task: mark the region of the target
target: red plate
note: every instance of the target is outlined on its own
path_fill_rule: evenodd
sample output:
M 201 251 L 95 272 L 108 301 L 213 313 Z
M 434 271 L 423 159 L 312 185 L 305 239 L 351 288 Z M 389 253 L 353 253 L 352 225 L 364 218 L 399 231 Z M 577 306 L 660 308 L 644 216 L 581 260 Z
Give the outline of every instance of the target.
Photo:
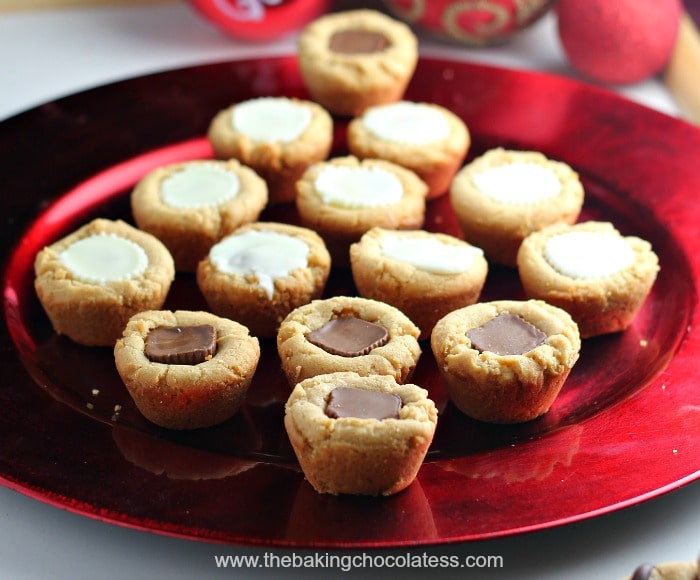
M 167 432 L 146 422 L 135 409 L 117 375 L 110 349 L 80 347 L 54 334 L 33 292 L 33 259 L 37 251 L 95 216 L 129 219 L 129 189 L 146 171 L 165 163 L 212 155 L 204 135 L 214 113 L 232 103 L 258 95 L 305 96 L 294 56 L 202 66 L 143 77 L 84 92 L 21 114 L 0 125 L 0 179 L 3 189 L 4 307 L 8 326 L 2 329 L 0 404 L 0 473 L 4 484 L 33 497 L 95 518 L 163 533 L 241 544 L 306 547 L 399 546 L 485 539 L 554 526 L 617 510 L 671 490 L 700 477 L 700 372 L 695 359 L 700 352 L 700 332 L 693 326 L 697 297 L 700 202 L 700 133 L 695 128 L 597 89 L 554 76 L 516 72 L 427 58 L 421 60 L 406 98 L 443 104 L 465 119 L 473 136 L 472 156 L 494 146 L 537 150 L 570 164 L 581 174 L 587 193 L 582 218 L 611 220 L 622 232 L 648 238 L 659 255 L 662 269 L 653 290 L 631 329 L 623 333 L 584 341 L 581 357 L 555 405 L 545 417 L 521 426 L 489 426 L 465 418 L 448 403 L 428 343 L 413 380 L 429 389 L 441 412 L 435 440 L 416 481 L 403 493 L 384 499 L 320 496 L 313 491 L 296 464 L 282 424 L 283 405 L 288 393 L 272 341 L 264 342 L 262 360 L 245 408 L 226 424 L 192 433 Z M 523 298 L 516 272 L 492 266 L 482 299 Z M 178 275 L 166 305 L 170 308 L 204 307 L 192 276 Z M 426 228 L 460 234 L 445 196 L 429 205 Z M 354 292 L 348 272 L 333 271 L 328 294 Z M 294 209 L 287 207 L 266 212 L 264 219 L 295 221 Z M 337 119 L 336 154 L 344 152 L 345 120 Z

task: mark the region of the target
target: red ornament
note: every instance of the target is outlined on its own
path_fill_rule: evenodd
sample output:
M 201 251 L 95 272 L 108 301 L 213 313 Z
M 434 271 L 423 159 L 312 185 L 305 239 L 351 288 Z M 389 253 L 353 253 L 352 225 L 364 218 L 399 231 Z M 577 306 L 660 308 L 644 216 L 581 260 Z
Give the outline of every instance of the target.
M 396 16 L 411 25 L 437 36 L 469 45 L 483 45 L 504 42 L 513 35 L 531 25 L 549 9 L 552 0 L 388 0 L 384 0 L 388 8 Z
M 278 39 L 299 29 L 312 20 L 323 14 L 328 8 L 330 0 L 190 0 L 190 2 L 202 15 L 228 34 L 245 40 L 268 41 Z
M 641 81 L 661 71 L 669 59 L 676 39 L 682 6 L 680 0 L 577 0 L 560 0 L 557 5 L 558 29 L 562 45 L 570 63 L 579 72 L 593 80 L 611 84 L 626 84 Z

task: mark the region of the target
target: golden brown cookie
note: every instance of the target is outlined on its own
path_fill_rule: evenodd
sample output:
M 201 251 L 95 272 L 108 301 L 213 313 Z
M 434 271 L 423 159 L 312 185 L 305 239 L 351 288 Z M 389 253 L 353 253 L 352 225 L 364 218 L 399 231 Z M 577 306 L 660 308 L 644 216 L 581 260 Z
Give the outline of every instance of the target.
M 642 564 L 635 569 L 632 575 L 628 577 L 628 580 L 698 580 L 700 573 L 700 558 L 698 562 L 672 561 L 655 564 L 648 563 Z
M 294 225 L 270 222 L 257 222 L 243 226 L 224 238 L 212 247 L 207 257 L 200 262 L 197 271 L 197 283 L 211 311 L 218 315 L 238 321 L 248 327 L 254 335 L 261 337 L 275 337 L 280 322 L 295 308 L 321 296 L 330 272 L 330 256 L 322 239 L 314 231 Z
M 173 259 L 166 247 L 155 236 L 137 229 L 120 220 L 96 219 L 40 251 L 35 258 L 35 288 L 38 297 L 56 332 L 86 346 L 113 346 L 130 317 L 139 311 L 162 307 L 175 275 Z
M 147 174 L 135 187 L 131 196 L 131 204 L 134 220 L 139 228 L 154 235 L 164 243 L 173 256 L 177 270 L 193 272 L 214 243 L 240 226 L 257 220 L 267 202 L 267 184 L 254 171 L 235 160 L 225 161 L 210 161 L 198 160 L 160 167 Z
M 569 312 L 578 325 L 582 338 L 624 330 L 630 325 L 650 292 L 659 270 L 658 258 L 647 241 L 634 236 L 622 236 L 610 222 L 588 221 L 571 226 L 561 225 L 551 226 L 528 236 L 518 252 L 518 271 L 527 296 L 544 300 Z
M 454 176 L 461 167 L 470 145 L 470 135 L 464 122 L 449 110 L 436 104 L 400 101 L 393 103 L 373 106 L 365 110 L 362 115 L 352 120 L 348 126 L 347 140 L 350 153 L 359 158 L 379 158 L 393 162 L 415 172 L 428 186 L 427 200 L 432 199 L 447 192 Z
M 146 311 L 133 316 L 124 329 L 122 338 L 117 341 L 114 348 L 115 361 L 118 372 L 140 412 L 153 423 L 169 429 L 193 429 L 211 426 L 227 420 L 237 412 L 244 401 L 260 357 L 259 341 L 250 335 L 248 329 L 239 323 L 200 311 Z
M 291 312 L 280 326 L 277 337 L 277 346 L 283 370 L 291 385 L 315 375 L 339 371 L 352 371 L 365 376 L 376 374 L 391 375 L 398 382 L 403 383 L 409 380 L 422 352 L 417 340 L 420 331 L 401 311 L 387 304 L 359 297 L 338 296 L 323 300 L 316 300 Z
M 333 121 L 328 112 L 317 103 L 301 99 L 281 97 L 260 97 L 235 104 L 221 111 L 213 118 L 208 131 L 208 137 L 215 155 L 219 159 L 236 159 L 252 169 L 266 181 L 270 203 L 292 202 L 296 195 L 295 183 L 308 166 L 327 158 L 331 150 L 333 139 Z
M 303 225 L 318 232 L 325 241 L 333 259 L 334 266 L 349 266 L 349 246 L 359 240 L 364 233 L 375 226 L 390 229 L 420 229 L 424 222 L 427 186 L 415 173 L 391 162 L 375 159 L 360 160 L 353 156 L 335 158 L 309 167 L 297 184 L 298 193 L 296 204 Z
M 579 356 L 580 338 L 576 324 L 566 312 L 541 301 L 505 301 L 479 303 L 451 312 L 437 323 L 431 336 L 431 346 L 451 401 L 463 413 L 477 420 L 496 423 L 516 423 L 532 420 L 547 412 L 556 398 Z
M 339 372 L 312 377 L 296 385 L 285 406 L 285 428 L 305 476 L 317 492 L 335 494 L 390 495 L 399 492 L 414 481 L 432 441 L 437 422 L 437 411 L 426 390 L 412 384 L 399 385 L 392 377 L 375 375 L 367 378 L 351 372 Z
M 549 159 L 539 152 L 531 151 L 516 151 L 497 148 L 488 151 L 465 166 L 457 173 L 450 188 L 450 199 L 466 240 L 484 250 L 488 260 L 509 266 L 515 266 L 518 249 L 524 238 L 531 233 L 551 224 L 560 223 L 572 224 L 578 219 L 584 199 L 584 190 L 576 172 L 565 163 Z
M 374 228 L 362 236 L 359 242 L 352 245 L 350 251 L 352 274 L 357 288 L 361 296 L 385 302 L 396 307 L 408 316 L 421 330 L 420 340 L 428 338 L 436 322 L 449 312 L 476 302 L 480 296 L 488 271 L 488 265 L 482 250 L 452 236 L 418 230 L 407 230 L 399 231 Z
M 328 14 L 312 22 L 301 32 L 298 43 L 298 59 L 303 80 L 311 97 L 333 113 L 344 115 L 357 115 L 369 106 L 396 101 L 401 99 L 416 67 L 418 56 L 418 43 L 416 37 L 407 25 L 377 11 L 366 9 L 361 9 Z

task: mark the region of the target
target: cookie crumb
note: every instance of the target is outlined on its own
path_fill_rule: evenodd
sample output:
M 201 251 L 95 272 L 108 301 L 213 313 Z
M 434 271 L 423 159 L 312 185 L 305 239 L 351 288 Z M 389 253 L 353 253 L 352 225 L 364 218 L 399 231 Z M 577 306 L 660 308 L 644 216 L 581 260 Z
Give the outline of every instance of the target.
M 91 390 L 91 394 L 94 396 L 98 396 L 100 394 L 100 390 L 96 388 L 94 388 Z

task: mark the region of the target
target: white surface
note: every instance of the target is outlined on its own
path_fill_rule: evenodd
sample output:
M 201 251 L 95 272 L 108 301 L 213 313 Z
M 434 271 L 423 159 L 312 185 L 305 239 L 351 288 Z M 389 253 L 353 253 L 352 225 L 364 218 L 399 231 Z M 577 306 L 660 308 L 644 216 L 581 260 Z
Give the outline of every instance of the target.
M 165 69 L 246 56 L 277 54 L 293 50 L 292 37 L 273 45 L 245 45 L 219 33 L 184 4 L 143 7 L 80 9 L 0 14 L 1 119 L 54 98 L 119 79 Z M 281 576 L 291 578 L 328 576 L 329 570 L 217 570 L 213 555 L 263 554 L 258 550 L 176 539 L 99 522 L 37 502 L 0 486 L 0 577 L 6 580 L 58 578 L 75 580 L 103 578 L 160 579 Z M 426 552 L 437 555 L 501 555 L 504 560 L 504 569 L 458 575 L 462 578 L 581 579 L 622 578 L 643 561 L 693 560 L 700 551 L 700 481 L 678 491 L 607 516 L 551 530 L 511 538 L 435 548 Z M 470 50 L 423 43 L 423 52 L 516 68 L 537 69 L 571 75 L 561 55 L 551 16 L 515 40 L 504 47 Z M 677 114 L 675 106 L 658 80 L 652 80 L 623 91 L 631 98 L 670 114 Z M 397 571 L 383 569 L 366 575 L 372 577 L 384 576 Z M 426 551 L 421 548 L 411 551 L 417 555 Z

